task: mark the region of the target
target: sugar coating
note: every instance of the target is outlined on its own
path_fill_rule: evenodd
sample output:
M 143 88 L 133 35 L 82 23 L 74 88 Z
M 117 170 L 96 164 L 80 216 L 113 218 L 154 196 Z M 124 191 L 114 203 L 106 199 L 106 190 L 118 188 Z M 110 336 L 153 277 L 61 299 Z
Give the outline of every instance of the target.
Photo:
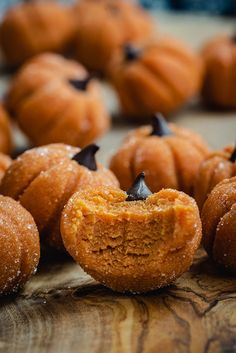
M 37 228 L 33 219 L 29 212 L 24 209 L 18 202 L 8 197 L 0 196 L 0 255 L 1 259 L 0 266 L 0 295 L 14 292 L 23 286 L 31 275 L 35 273 L 38 265 L 40 253 L 39 236 Z
M 133 42 L 147 40 L 154 32 L 154 25 L 150 16 L 138 6 L 126 1 L 121 0 L 91 1 L 82 0 L 75 2 L 73 9 L 77 26 L 77 32 L 74 41 L 74 54 L 77 60 L 93 71 L 100 71 L 104 72 L 108 70 L 110 60 L 116 51 L 128 42 Z
M 14 115 L 22 130 L 36 146 L 44 145 L 51 143 L 61 142 L 75 146 L 83 147 L 92 142 L 99 136 L 107 130 L 109 126 L 109 116 L 102 99 L 99 83 L 94 80 L 90 81 L 86 90 L 84 91 L 76 89 L 71 85 L 70 80 L 82 80 L 87 77 L 88 73 L 84 67 L 76 62 L 65 59 L 55 54 L 41 54 L 28 62 L 20 71 L 11 84 L 6 101 L 8 108 Z
M 203 207 L 201 216 L 203 229 L 203 245 L 210 256 L 218 263 L 234 271 L 236 270 L 236 177 L 231 177 L 233 178 L 223 180 L 223 181 L 216 185 L 210 193 Z
M 17 6 L 11 7 L 4 15 L 1 23 L 0 30 L 1 45 L 3 53 L 8 64 L 17 66 L 29 58 L 34 56 L 42 52 L 61 52 L 66 49 L 75 31 L 75 27 L 71 17 L 70 11 L 66 8 L 58 3 L 50 2 L 31 2 L 29 3 L 22 3 Z
M 118 179 L 123 190 L 127 190 L 134 180 L 137 174 L 144 170 L 145 174 L 145 180 L 151 191 L 156 192 L 164 188 L 172 188 L 180 190 L 192 195 L 193 193 L 194 182 L 200 165 L 209 152 L 208 146 L 199 135 L 187 129 L 172 124 L 168 124 L 174 134 L 161 137 L 155 136 L 150 136 L 151 130 L 151 126 L 144 126 L 128 133 L 121 146 L 111 159 L 110 167 Z
M 236 163 L 230 161 L 231 154 L 234 150 L 235 146 L 231 145 L 226 147 L 222 150 L 213 152 L 204 160 L 200 166 L 195 182 L 194 189 L 194 197 L 200 209 L 201 210 L 208 196 L 215 186 L 223 180 L 230 178 L 236 175 Z
M 72 157 L 79 152 L 79 148 L 74 147 L 62 144 L 52 144 L 46 146 L 35 148 L 27 151 L 17 158 L 8 169 L 4 177 L 0 186 L 0 191 L 3 195 L 10 196 L 20 202 L 33 216 L 40 233 L 42 242 L 58 249 L 64 251 L 64 247 L 61 239 L 59 226 L 61 211 L 68 200 L 74 192 L 90 185 L 96 186 L 101 185 L 118 186 L 118 181 L 111 171 L 98 164 L 98 171 L 92 171 L 72 160 Z
M 110 288 L 121 291 L 143 292 L 167 285 L 186 271 L 193 261 L 193 257 L 201 238 L 201 224 L 198 209 L 194 200 L 185 194 L 174 190 L 166 189 L 150 196 L 144 201 L 126 202 L 127 194 L 121 190 L 108 187 L 99 187 L 95 190 L 89 189 L 75 193 L 64 208 L 61 220 L 61 229 L 63 241 L 67 250 L 71 255 L 90 275 Z
M 0 104 L 0 152 L 6 154 L 10 154 L 10 153 L 12 149 L 12 139 L 11 132 L 10 119 L 2 104 Z M 0 160 L 0 164 L 2 165 L 2 163 Z

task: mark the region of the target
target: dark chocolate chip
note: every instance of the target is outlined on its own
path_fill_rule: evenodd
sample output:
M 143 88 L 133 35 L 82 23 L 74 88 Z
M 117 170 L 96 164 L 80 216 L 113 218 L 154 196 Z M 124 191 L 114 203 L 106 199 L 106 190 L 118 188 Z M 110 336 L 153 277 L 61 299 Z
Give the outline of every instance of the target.
M 130 44 L 126 44 L 125 46 L 124 44 L 124 52 L 125 60 L 128 61 L 133 61 L 139 58 L 139 57 L 141 53 L 141 52 L 140 48 L 138 48 Z
M 94 144 L 90 144 L 84 148 L 79 152 L 75 155 L 73 156 L 72 160 L 74 160 L 79 164 L 86 167 L 90 170 L 95 171 L 97 170 L 97 166 L 95 156 L 96 152 L 100 149 L 99 148 L 98 146 Z
M 153 116 L 152 121 L 152 131 L 150 135 L 158 136 L 162 137 L 161 136 L 171 135 L 172 133 L 165 119 L 164 118 L 161 113 L 157 113 Z
M 127 195 L 126 201 L 133 201 L 144 200 L 149 196 L 152 194 L 152 193 L 147 186 L 144 179 L 145 179 L 145 173 L 143 172 L 141 172 L 136 178 L 133 184 L 127 192 L 128 197 Z
M 230 162 L 235 163 L 236 161 L 236 145 L 229 159 Z
M 77 79 L 69 79 L 69 82 L 75 89 L 84 91 L 86 90 L 89 83 L 93 77 L 90 75 L 85 78 L 86 79 L 81 80 Z

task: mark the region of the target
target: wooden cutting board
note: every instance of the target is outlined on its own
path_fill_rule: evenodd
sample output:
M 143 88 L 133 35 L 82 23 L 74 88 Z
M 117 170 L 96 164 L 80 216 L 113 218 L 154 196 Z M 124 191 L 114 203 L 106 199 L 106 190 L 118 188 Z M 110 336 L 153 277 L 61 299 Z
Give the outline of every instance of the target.
M 235 277 L 215 267 L 207 258 L 203 250 L 199 250 L 194 263 L 190 271 L 186 273 L 170 287 L 144 295 L 125 295 L 113 292 L 94 281 L 69 259 L 59 259 L 42 263 L 39 272 L 27 285 L 23 292 L 17 296 L 1 299 L 0 310 L 0 352 L 7 353 L 40 353 L 44 352 L 57 353 L 88 353 L 92 352 L 137 353 L 147 352 L 152 353 L 203 353 L 236 352 L 236 282 Z

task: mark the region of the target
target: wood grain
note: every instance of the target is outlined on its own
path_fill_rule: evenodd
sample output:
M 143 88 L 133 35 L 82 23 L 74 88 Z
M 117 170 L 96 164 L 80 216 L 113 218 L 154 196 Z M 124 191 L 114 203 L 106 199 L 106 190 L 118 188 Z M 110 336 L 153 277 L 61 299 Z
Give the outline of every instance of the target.
M 207 258 L 203 250 L 199 250 L 195 262 L 190 271 L 185 274 L 170 287 L 143 295 L 124 295 L 113 292 L 94 281 L 70 260 L 62 259 L 53 262 L 41 264 L 40 270 L 36 276 L 32 278 L 24 290 L 18 296 L 2 299 L 0 307 L 0 352 L 8 353 L 77 352 L 85 353 L 90 352 L 143 353 L 141 352 L 156 353 L 160 352 L 169 353 L 201 353 L 236 352 L 236 280 L 232 275 L 214 267 Z

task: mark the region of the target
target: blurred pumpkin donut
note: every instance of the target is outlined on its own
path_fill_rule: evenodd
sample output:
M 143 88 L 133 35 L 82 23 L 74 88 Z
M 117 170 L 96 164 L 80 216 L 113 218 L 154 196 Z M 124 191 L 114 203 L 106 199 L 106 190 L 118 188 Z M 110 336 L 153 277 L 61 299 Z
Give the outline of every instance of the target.
M 12 161 L 10 157 L 9 156 L 4 154 L 0 152 L 0 181 L 1 181 L 6 171 L 10 165 Z
M 108 76 L 111 82 L 115 87 L 117 91 L 123 113 L 135 119 L 142 119 L 158 111 L 164 114 L 170 114 L 178 109 L 191 98 L 199 92 L 201 86 L 203 70 L 202 63 L 199 57 L 183 44 L 172 37 L 161 37 L 142 46 L 136 46 L 132 44 L 125 45 L 123 49 L 114 54 L 109 67 Z
M 73 61 L 68 60 L 56 54 L 41 54 L 30 61 L 22 68 L 12 82 L 6 98 L 6 107 L 13 113 L 23 132 L 27 135 L 34 145 L 44 145 L 49 143 L 60 142 L 82 147 L 93 141 L 105 132 L 109 127 L 109 116 L 102 100 L 99 83 L 90 77 L 84 67 Z
M 73 8 L 73 12 L 76 17 L 77 27 L 77 32 L 74 45 L 75 57 L 89 69 L 105 72 L 110 59 L 114 51 L 128 41 L 141 41 L 145 40 L 153 34 L 154 30 L 154 26 L 151 17 L 142 9 L 136 5 L 127 2 L 123 0 L 104 0 L 100 1 L 94 0 L 83 0 L 77 2 Z
M 59 228 L 59 223 L 60 215 L 64 205 L 72 194 L 76 191 L 85 186 L 90 185 L 94 187 L 98 185 L 105 185 L 118 186 L 118 181 L 111 171 L 96 163 L 95 154 L 98 149 L 97 145 L 91 145 L 86 147 L 82 150 L 71 146 L 60 144 L 54 144 L 29 150 L 22 154 L 13 162 L 3 178 L 0 188 L 0 193 L 9 196 L 19 201 L 33 216 L 38 227 L 40 234 L 42 243 L 46 243 L 63 251 L 63 245 L 61 239 Z
M 202 96 L 206 103 L 210 105 L 222 108 L 236 108 L 236 98 L 235 94 L 236 86 L 235 76 L 236 54 L 236 36 L 235 35 L 219 35 L 209 40 L 202 49 L 202 55 L 206 68 L 202 94 Z
M 8 64 L 13 65 L 17 65 L 21 64 L 27 59 L 37 54 L 47 51 L 52 51 L 61 52 L 66 49 L 75 33 L 75 28 L 72 15 L 71 17 L 70 10 L 56 2 L 50 1 L 32 1 L 20 4 L 9 9 L 4 16 L 0 28 L 0 42 L 1 48 Z
M 143 126 L 128 133 L 122 145 L 111 159 L 110 168 L 118 178 L 122 189 L 126 189 L 134 180 L 135 176 L 142 171 L 145 171 L 147 184 L 152 191 L 156 192 L 164 188 L 172 188 L 180 190 L 192 195 L 193 191 L 194 181 L 200 165 L 209 152 L 208 147 L 199 135 L 192 131 L 172 124 L 168 124 L 160 114 L 157 114 L 153 117 L 152 126 Z
M 0 259 L 1 257 L 0 266 L 0 295 L 15 292 L 24 285 L 30 276 L 35 273 L 39 260 L 40 253 L 39 236 L 37 228 L 33 219 L 29 212 L 24 209 L 18 202 L 8 197 L 0 196 Z
M 12 147 L 12 140 L 11 131 L 10 120 L 7 113 L 3 107 L 1 103 L 0 104 L 0 152 L 7 154 L 10 154 Z
M 209 194 L 216 185 L 223 180 L 236 176 L 236 147 L 229 146 L 220 151 L 216 151 L 210 154 L 201 164 L 195 181 L 194 192 L 194 197 L 200 209 L 201 209 Z
M 168 285 L 188 269 L 192 262 L 194 254 L 199 244 L 201 237 L 201 224 L 197 205 L 193 199 L 181 192 L 168 189 L 152 194 L 143 181 L 145 174 L 141 173 L 136 179 L 134 184 L 126 193 L 117 188 L 107 187 L 102 187 L 95 189 L 88 189 L 75 193 L 64 208 L 61 220 L 61 231 L 65 247 L 71 255 L 82 267 L 87 272 L 98 281 L 111 288 L 118 291 L 144 292 Z
M 236 177 L 224 180 L 216 185 L 209 195 L 203 207 L 202 212 L 203 244 L 209 255 L 218 263 L 235 271 L 236 271 Z

